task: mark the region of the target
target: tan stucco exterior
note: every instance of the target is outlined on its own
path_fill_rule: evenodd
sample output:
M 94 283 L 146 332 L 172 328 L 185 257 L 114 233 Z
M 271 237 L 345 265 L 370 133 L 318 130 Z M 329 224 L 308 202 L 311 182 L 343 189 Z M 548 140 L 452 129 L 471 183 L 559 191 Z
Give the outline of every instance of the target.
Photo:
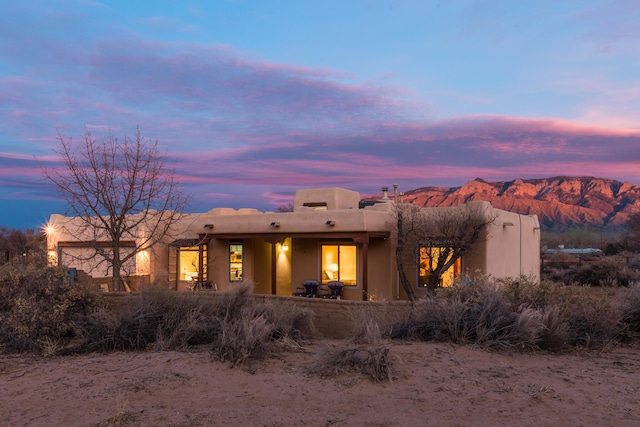
M 171 229 L 171 236 L 135 260 L 147 259 L 146 264 L 132 265 L 129 270 L 134 274 L 147 276 L 151 282 L 165 283 L 173 289 L 185 290 L 190 283 L 179 279 L 177 255 L 181 247 L 190 246 L 207 255 L 207 283 L 214 289 L 225 290 L 237 283 L 230 280 L 230 244 L 241 244 L 242 281 L 254 283 L 254 292 L 262 294 L 291 295 L 297 292 L 305 280 L 326 281 L 321 268 L 322 245 L 355 247 L 357 262 L 356 281 L 354 286 L 344 286 L 341 297 L 350 300 L 395 300 L 408 298 L 399 285 L 394 254 L 394 202 L 385 199 L 366 207 L 360 207 L 360 194 L 340 188 L 301 189 L 296 193 L 293 212 L 261 212 L 254 209 L 239 209 L 216 208 L 205 213 L 187 214 Z M 487 202 L 470 202 L 483 204 L 487 213 L 497 219 L 486 229 L 485 234 L 462 260 L 463 271 L 473 274 L 481 274 L 501 278 L 529 275 L 539 280 L 539 258 L 540 236 L 538 218 L 495 209 Z M 50 222 L 57 230 L 49 235 L 48 244 L 53 261 L 84 270 L 94 277 L 104 277 L 107 272 L 71 256 L 72 251 L 89 253 L 93 237 L 79 231 L 80 224 L 77 219 L 53 215 Z M 417 274 L 409 276 L 417 281 Z M 425 208 L 430 209 L 456 209 L 452 208 Z

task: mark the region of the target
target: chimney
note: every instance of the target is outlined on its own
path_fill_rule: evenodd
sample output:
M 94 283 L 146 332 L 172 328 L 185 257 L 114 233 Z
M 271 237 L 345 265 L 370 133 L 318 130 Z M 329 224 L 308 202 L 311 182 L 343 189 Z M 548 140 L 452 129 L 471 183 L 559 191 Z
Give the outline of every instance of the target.
M 388 195 L 388 187 L 382 187 L 382 200 L 389 200 Z
M 397 203 L 398 201 L 398 184 L 393 184 L 394 192 L 394 202 Z

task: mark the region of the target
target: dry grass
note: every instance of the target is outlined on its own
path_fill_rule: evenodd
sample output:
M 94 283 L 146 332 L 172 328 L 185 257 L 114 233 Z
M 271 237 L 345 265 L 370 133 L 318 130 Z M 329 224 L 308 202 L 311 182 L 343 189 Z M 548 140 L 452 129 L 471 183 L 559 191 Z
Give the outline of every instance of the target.
M 252 288 L 249 283 L 215 296 L 203 298 L 197 294 L 174 292 L 156 289 L 143 292 L 127 310 L 116 312 L 112 310 L 98 310 L 83 320 L 84 351 L 143 350 L 151 348 L 157 350 L 184 349 L 192 346 L 209 345 L 213 358 L 241 365 L 249 358 L 259 357 L 267 353 L 273 341 L 298 340 L 307 338 L 311 327 L 311 313 L 289 304 L 261 304 L 251 297 Z
M 595 289 L 547 282 L 537 283 L 530 278 L 522 277 L 516 280 L 494 281 L 488 278 L 459 281 L 450 288 L 440 290 L 435 296 L 418 301 L 413 307 L 411 315 L 408 319 L 393 325 L 391 337 L 451 342 L 505 350 L 541 349 L 553 351 L 561 351 L 575 346 L 596 347 L 603 346 L 620 337 L 621 331 L 634 329 L 635 308 L 640 312 L 640 296 L 634 305 L 633 298 L 628 298 L 628 305 L 620 307 L 611 296 L 616 292 L 605 288 Z
M 353 344 L 357 344 L 376 345 L 391 335 L 391 328 L 409 314 L 406 310 L 395 308 L 388 304 L 383 304 L 369 307 L 365 306 L 358 306 L 350 311 L 353 328 L 351 340 Z
M 72 352 L 143 350 L 179 350 L 195 346 L 208 345 L 214 357 L 236 365 L 244 363 L 247 359 L 260 357 L 276 348 L 288 348 L 294 343 L 309 338 L 312 330 L 311 313 L 286 302 L 262 303 L 252 297 L 252 285 L 246 284 L 236 287 L 231 291 L 204 298 L 197 294 L 173 292 L 156 288 L 146 289 L 128 305 L 117 310 L 107 307 L 97 295 L 91 295 L 69 282 L 65 269 L 18 270 L 6 268 L 0 271 L 0 343 L 3 351 L 35 351 L 47 356 Z
M 389 352 L 389 347 L 382 345 L 363 345 L 357 346 L 349 344 L 345 344 L 335 347 L 325 346 L 319 351 L 314 364 L 306 370 L 311 374 L 326 377 L 335 377 L 350 372 L 360 374 L 376 382 L 391 380 L 391 369 L 393 364 Z

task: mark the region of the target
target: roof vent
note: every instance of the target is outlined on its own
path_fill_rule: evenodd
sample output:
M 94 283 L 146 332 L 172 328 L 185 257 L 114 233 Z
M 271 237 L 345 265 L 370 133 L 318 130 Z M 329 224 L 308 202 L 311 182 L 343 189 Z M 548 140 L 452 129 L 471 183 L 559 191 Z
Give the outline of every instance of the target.
M 388 195 L 388 187 L 382 187 L 382 199 L 385 200 L 389 200 Z

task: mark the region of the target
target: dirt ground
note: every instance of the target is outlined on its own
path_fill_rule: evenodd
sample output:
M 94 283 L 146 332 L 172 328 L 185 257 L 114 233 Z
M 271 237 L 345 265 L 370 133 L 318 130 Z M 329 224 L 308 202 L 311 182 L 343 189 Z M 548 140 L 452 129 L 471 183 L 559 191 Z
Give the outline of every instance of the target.
M 50 359 L 9 356 L 0 356 L 0 426 L 355 426 L 640 426 L 640 348 L 616 348 L 601 352 L 584 352 L 562 356 L 539 353 L 510 354 L 439 343 L 386 343 L 395 361 L 392 380 L 377 383 L 356 374 L 345 374 L 335 378 L 321 378 L 307 374 L 307 367 L 318 363 L 322 346 L 338 346 L 338 341 L 318 341 L 286 354 L 239 368 L 211 360 L 208 351 L 123 353 L 63 356 Z

